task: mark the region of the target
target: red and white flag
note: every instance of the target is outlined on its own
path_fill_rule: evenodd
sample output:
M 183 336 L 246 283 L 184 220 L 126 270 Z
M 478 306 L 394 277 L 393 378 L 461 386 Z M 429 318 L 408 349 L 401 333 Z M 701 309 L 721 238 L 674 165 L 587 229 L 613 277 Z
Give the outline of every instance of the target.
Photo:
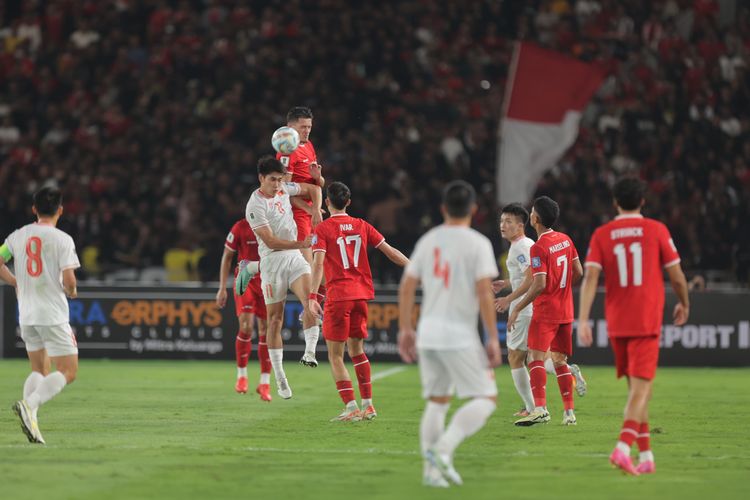
M 526 202 L 530 200 L 542 175 L 556 163 L 576 139 L 583 109 L 601 84 L 605 76 L 603 68 L 524 42 L 518 42 L 515 47 L 505 94 L 503 115 L 500 123 L 497 162 L 497 194 L 499 203 Z

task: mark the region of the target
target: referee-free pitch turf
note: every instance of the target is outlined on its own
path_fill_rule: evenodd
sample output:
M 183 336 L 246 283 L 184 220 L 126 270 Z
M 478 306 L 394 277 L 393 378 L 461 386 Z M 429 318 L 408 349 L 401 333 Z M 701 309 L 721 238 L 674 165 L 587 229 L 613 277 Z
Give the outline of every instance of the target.
M 656 377 L 650 422 L 657 474 L 629 478 L 610 468 L 607 458 L 618 436 L 626 393 L 626 382 L 616 380 L 611 367 L 582 367 L 589 384 L 589 394 L 576 399 L 578 426 L 560 427 L 562 409 L 556 382 L 550 376 L 547 388 L 552 422 L 528 428 L 514 427 L 512 414 L 520 407 L 507 366 L 495 370 L 500 392 L 498 408 L 486 427 L 460 447 L 454 461 L 466 484 L 439 491 L 421 486 L 421 459 L 418 453 L 418 428 L 423 405 L 416 366 L 373 364 L 373 374 L 387 375 L 373 382 L 378 418 L 373 422 L 329 423 L 342 408 L 326 364 L 312 370 L 288 361 L 286 369 L 295 397 L 285 401 L 275 395 L 272 404 L 262 403 L 255 393 L 240 396 L 233 391 L 235 368 L 231 362 L 197 361 L 128 361 L 82 360 L 78 380 L 39 410 L 39 421 L 47 446 L 28 444 L 10 407 L 20 396 L 29 365 L 23 360 L 0 360 L 0 499 L 178 499 L 201 498 L 261 499 L 446 498 L 477 499 L 666 499 L 747 498 L 750 475 L 750 369 L 661 368 Z M 255 385 L 257 363 L 249 364 L 251 391 Z

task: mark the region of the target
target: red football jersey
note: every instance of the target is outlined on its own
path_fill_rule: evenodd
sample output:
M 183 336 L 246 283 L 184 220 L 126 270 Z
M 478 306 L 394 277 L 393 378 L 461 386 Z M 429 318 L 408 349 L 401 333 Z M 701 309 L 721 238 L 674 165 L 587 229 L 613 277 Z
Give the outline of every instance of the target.
M 245 260 L 260 261 L 258 250 L 258 242 L 255 235 L 246 219 L 244 218 L 237 221 L 233 226 L 227 236 L 225 243 L 226 248 L 231 250 L 237 252 L 237 261 Z
M 572 288 L 572 277 L 573 261 L 580 258 L 571 239 L 564 233 L 549 230 L 541 235 L 530 250 L 531 266 L 533 275 L 546 274 L 546 287 L 533 303 L 533 319 L 542 322 L 563 324 L 572 322 L 574 318 Z
M 649 336 L 661 334 L 665 298 L 664 289 L 663 268 L 680 263 L 680 258 L 666 226 L 658 221 L 638 215 L 622 215 L 598 228 L 592 236 L 585 265 L 599 267 L 604 272 L 606 289 L 605 310 L 609 335 L 615 337 Z
M 313 252 L 325 252 L 324 269 L 326 280 L 327 295 L 326 300 L 331 301 L 354 300 L 369 300 L 374 298 L 374 290 L 371 271 L 367 254 L 367 247 L 378 247 L 386 240 L 375 228 L 364 220 L 352 217 L 346 214 L 337 214 L 330 217 L 317 226 L 315 230 L 317 241 L 313 247 Z
M 299 145 L 298 148 L 289 155 L 283 155 L 278 152 L 276 157 L 287 169 L 292 175 L 292 182 L 313 184 L 317 184 L 310 174 L 309 169 L 310 164 L 317 162 L 315 150 L 311 140 Z

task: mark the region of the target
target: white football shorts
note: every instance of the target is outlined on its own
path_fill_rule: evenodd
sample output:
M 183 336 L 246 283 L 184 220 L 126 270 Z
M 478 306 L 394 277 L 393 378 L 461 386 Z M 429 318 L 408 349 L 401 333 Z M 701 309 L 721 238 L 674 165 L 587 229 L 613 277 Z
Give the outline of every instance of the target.
M 509 349 L 524 351 L 528 350 L 527 344 L 528 338 L 529 327 L 532 317 L 531 315 L 521 315 L 516 319 L 515 327 L 512 331 L 508 331 L 506 342 Z
M 267 304 L 277 303 L 285 300 L 291 284 L 305 274 L 311 274 L 311 268 L 299 250 L 291 250 L 275 252 L 262 258 L 260 262 L 261 282 L 262 290 L 265 302 Z
M 489 366 L 489 362 L 484 348 L 479 344 L 470 348 L 451 350 L 418 349 L 420 374 L 423 391 L 423 398 L 446 396 L 457 394 L 459 398 L 480 397 L 489 397 L 498 395 L 493 371 Z
M 54 325 L 37 326 L 21 325 L 21 336 L 25 344 L 27 352 L 34 352 L 43 349 L 47 349 L 47 354 L 51 357 L 74 355 L 78 354 L 77 344 L 74 333 L 69 323 Z

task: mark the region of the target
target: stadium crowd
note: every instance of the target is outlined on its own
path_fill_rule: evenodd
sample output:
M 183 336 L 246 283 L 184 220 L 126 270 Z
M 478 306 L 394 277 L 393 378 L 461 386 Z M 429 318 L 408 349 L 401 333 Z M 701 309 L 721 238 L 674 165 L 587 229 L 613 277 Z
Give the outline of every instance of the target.
M 688 271 L 717 270 L 747 284 L 750 272 L 750 78 L 747 67 L 750 44 L 750 10 L 740 2 L 681 0 L 404 1 L 278 0 L 243 2 L 212 0 L 6 1 L 0 4 L 0 236 L 30 221 L 29 195 L 44 183 L 57 183 L 65 191 L 65 214 L 60 227 L 75 237 L 87 277 L 100 277 L 122 269 L 169 268 L 172 279 L 216 280 L 225 232 L 244 214 L 244 205 L 257 182 L 255 161 L 270 151 L 270 135 L 292 105 L 307 104 L 316 113 L 312 136 L 327 179 L 345 181 L 353 190 L 352 215 L 367 217 L 394 245 L 409 252 L 416 238 L 440 219 L 437 207 L 442 184 L 459 176 L 475 184 L 481 197 L 476 227 L 499 244 L 494 181 L 498 123 L 513 39 L 527 40 L 608 66 L 610 75 L 585 115 L 578 142 L 539 184 L 538 193 L 553 196 L 563 208 L 560 229 L 570 234 L 583 254 L 593 227 L 612 215 L 609 189 L 617 175 L 632 172 L 649 182 L 651 194 L 645 212 L 668 223 Z M 398 270 L 376 260 L 376 280 L 395 281 Z

